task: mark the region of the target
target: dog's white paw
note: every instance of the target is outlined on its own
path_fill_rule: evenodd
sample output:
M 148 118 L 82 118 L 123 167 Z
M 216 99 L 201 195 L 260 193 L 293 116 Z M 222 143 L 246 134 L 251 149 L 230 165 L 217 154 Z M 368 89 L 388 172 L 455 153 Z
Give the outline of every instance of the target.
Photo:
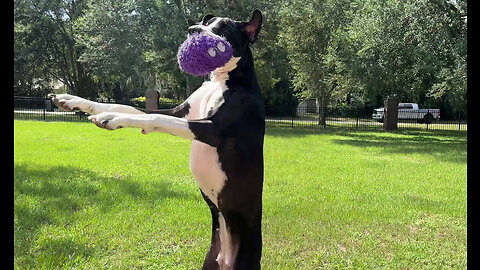
M 120 128 L 129 127 L 133 127 L 142 128 L 142 133 L 146 134 L 154 130 L 149 125 L 149 118 L 144 115 L 137 115 L 121 113 L 111 112 L 104 112 L 96 115 L 92 115 L 87 118 L 91 120 L 99 127 L 109 130 L 115 130 Z
M 65 111 L 79 110 L 88 113 L 94 113 L 94 108 L 96 103 L 77 96 L 66 94 L 49 94 L 48 96 L 50 97 L 55 105 L 61 109 Z
M 120 113 L 108 112 L 104 112 L 99 114 L 89 116 L 88 119 L 92 120 L 98 127 L 107 129 L 108 130 L 114 130 L 120 128 L 126 127 L 128 122 L 128 116 L 124 114 Z

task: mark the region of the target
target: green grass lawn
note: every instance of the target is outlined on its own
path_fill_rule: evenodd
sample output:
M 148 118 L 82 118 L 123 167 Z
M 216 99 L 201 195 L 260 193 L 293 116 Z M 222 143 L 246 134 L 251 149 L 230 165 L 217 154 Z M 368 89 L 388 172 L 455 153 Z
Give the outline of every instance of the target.
M 265 165 L 262 269 L 465 269 L 467 262 L 467 140 L 465 131 L 409 131 L 393 133 L 323 129 L 314 131 L 268 128 L 265 140 Z M 200 269 L 210 241 L 211 218 L 210 213 L 189 170 L 189 141 L 166 134 L 154 133 L 142 135 L 138 129 L 103 130 L 90 123 L 66 123 L 26 121 L 14 121 L 14 269 Z

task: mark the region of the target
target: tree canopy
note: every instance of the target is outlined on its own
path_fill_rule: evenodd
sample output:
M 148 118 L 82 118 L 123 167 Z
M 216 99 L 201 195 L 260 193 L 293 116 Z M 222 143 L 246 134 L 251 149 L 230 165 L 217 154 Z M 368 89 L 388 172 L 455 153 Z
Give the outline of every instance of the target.
M 396 95 L 406 102 L 416 102 L 424 106 L 437 106 L 453 111 L 466 109 L 466 80 L 467 36 L 466 26 L 467 4 L 465 0 L 322 0 L 313 1 L 285 0 L 277 1 L 157 0 L 152 1 L 136 0 L 14 0 L 14 94 L 41 96 L 52 91 L 59 82 L 65 85 L 68 92 L 87 98 L 107 97 L 119 100 L 142 96 L 147 89 L 156 89 L 166 98 L 184 99 L 204 80 L 180 72 L 176 60 L 177 49 L 186 37 L 189 19 L 197 22 L 206 14 L 229 17 L 235 20 L 248 20 L 254 8 L 262 10 L 264 22 L 258 41 L 252 46 L 258 79 L 267 105 L 294 108 L 301 99 L 317 98 L 323 107 L 336 102 L 349 102 L 349 97 L 355 97 L 355 101 L 364 105 L 378 106 L 388 95 Z

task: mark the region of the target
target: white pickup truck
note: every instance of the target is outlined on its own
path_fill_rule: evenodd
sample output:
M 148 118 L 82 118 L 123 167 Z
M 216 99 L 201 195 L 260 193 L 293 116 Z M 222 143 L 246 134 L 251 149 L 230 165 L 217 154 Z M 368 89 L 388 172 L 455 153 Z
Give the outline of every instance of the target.
M 418 104 L 414 103 L 399 103 L 398 108 L 398 120 L 417 120 L 417 122 L 430 124 L 435 120 L 440 120 L 440 109 L 419 109 Z M 384 119 L 384 107 L 373 110 L 372 118 L 382 123 Z

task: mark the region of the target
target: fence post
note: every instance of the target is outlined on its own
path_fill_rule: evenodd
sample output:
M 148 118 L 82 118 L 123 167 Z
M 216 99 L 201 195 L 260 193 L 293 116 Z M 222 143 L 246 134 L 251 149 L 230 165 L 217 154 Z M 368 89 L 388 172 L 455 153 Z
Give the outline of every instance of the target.
M 46 109 L 46 104 L 44 101 L 43 114 L 43 121 L 46 121 L 46 111 L 47 107 Z
M 153 89 L 149 89 L 145 92 L 146 102 L 146 110 L 158 110 L 159 100 L 159 92 Z
M 398 109 L 399 99 L 395 97 L 388 97 L 384 99 L 384 116 L 383 129 L 388 132 L 396 130 L 398 127 Z
M 321 114 L 322 112 L 321 111 L 322 109 L 319 105 L 318 110 L 318 125 L 321 125 Z
M 359 117 L 358 108 L 355 108 L 356 112 L 356 129 L 358 129 L 359 121 Z
M 429 125 L 429 121 L 426 121 L 427 126 L 426 124 L 426 130 L 428 130 Z M 427 109 L 427 116 L 429 113 L 429 109 Z
M 458 129 L 460 132 L 461 128 L 461 113 L 459 110 L 459 115 L 458 116 L 459 120 L 458 124 L 459 124 L 458 128 L 460 129 Z

